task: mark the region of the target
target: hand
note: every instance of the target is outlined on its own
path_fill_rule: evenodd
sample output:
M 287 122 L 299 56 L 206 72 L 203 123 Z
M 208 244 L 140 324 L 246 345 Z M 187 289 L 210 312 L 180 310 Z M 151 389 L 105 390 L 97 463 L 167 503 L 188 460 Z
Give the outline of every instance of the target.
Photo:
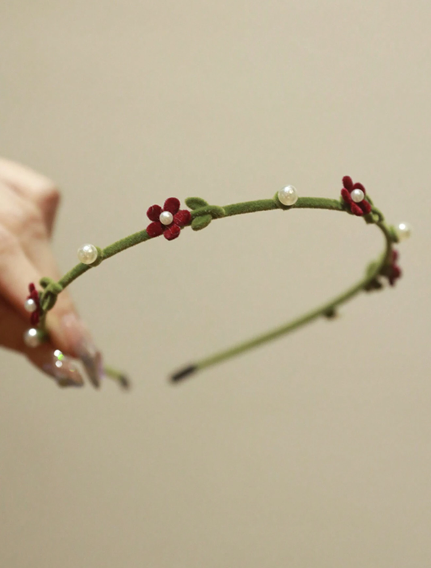
M 21 352 L 38 368 L 55 379 L 59 386 L 82 386 L 84 382 L 79 367 L 73 357 L 81 359 L 90 380 L 97 387 L 103 374 L 100 352 L 96 348 L 87 328 L 80 319 L 67 289 L 59 295 L 56 304 L 47 317 L 47 324 L 50 340 L 35 348 L 28 347 L 24 341 L 24 332 L 30 328 L 30 315 L 26 310 L 24 304 L 29 293 L 28 287 L 31 282 L 40 290 L 39 281 L 43 275 L 58 281 L 60 276 L 50 244 L 55 218 L 60 199 L 60 192 L 51 180 L 23 166 L 5 159 L 0 159 L 0 345 Z

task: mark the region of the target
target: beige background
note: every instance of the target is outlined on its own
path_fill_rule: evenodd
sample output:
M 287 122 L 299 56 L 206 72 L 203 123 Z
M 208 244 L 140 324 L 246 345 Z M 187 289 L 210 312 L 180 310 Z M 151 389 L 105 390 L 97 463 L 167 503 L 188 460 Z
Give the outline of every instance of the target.
M 161 239 L 124 252 L 74 283 L 71 291 L 109 361 L 128 370 L 135 384 L 129 395 L 112 385 L 69 392 L 60 389 L 14 353 L 0 352 L 0 566 L 7 568 L 200 568 L 233 567 L 424 568 L 431 565 L 431 528 L 430 233 L 430 1 L 386 1 L 158 1 L 18 0 L 0 3 L 0 153 L 30 165 L 56 179 L 64 194 L 54 246 L 63 273 L 76 263 L 76 247 L 87 241 L 104 246 L 147 225 L 146 208 L 169 197 L 200 196 L 216 204 L 270 197 L 282 186 L 293 182 L 301 195 L 338 197 L 343 174 L 363 182 L 391 224 L 408 219 L 415 227 L 414 239 L 400 247 L 404 277 L 393 290 L 362 296 L 345 306 L 337 323 L 319 322 L 293 335 L 204 373 L 176 388 L 165 379 L 178 366 L 283 322 L 352 284 L 383 245 L 380 233 L 360 220 L 330 212 L 269 213 L 219 221 L 200 234 L 187 230 L 173 243 Z

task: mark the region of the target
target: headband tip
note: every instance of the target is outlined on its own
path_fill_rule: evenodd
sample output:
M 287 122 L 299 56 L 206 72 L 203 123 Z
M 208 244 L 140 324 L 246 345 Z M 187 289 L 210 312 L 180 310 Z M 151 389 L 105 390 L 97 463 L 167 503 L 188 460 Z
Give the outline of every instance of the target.
M 131 388 L 131 383 L 129 379 L 126 375 L 120 375 L 118 380 L 119 382 L 119 386 L 124 390 L 130 390 Z
M 195 372 L 198 368 L 197 366 L 192 364 L 192 365 L 187 366 L 170 376 L 171 382 L 176 383 L 182 380 Z

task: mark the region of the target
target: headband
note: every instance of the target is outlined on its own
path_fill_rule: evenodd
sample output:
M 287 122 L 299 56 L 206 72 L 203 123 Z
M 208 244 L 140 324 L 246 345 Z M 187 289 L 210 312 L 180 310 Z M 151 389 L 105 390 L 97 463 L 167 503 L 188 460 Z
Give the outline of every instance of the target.
M 319 209 L 342 212 L 363 218 L 366 223 L 378 227 L 384 236 L 385 246 L 381 255 L 366 268 L 365 275 L 354 285 L 335 298 L 292 321 L 247 341 L 189 364 L 171 375 L 171 381 L 177 382 L 192 374 L 233 357 L 288 333 L 320 317 L 333 319 L 339 306 L 363 291 L 367 292 L 382 289 L 386 280 L 392 287 L 402 274 L 398 263 L 398 253 L 392 245 L 411 236 L 411 226 L 407 223 L 400 223 L 396 226 L 387 225 L 381 211 L 377 209 L 361 183 L 354 183 L 349 176 L 344 176 L 340 199 L 299 197 L 296 188 L 291 185 L 284 187 L 272 198 L 239 203 L 223 206 L 211 205 L 201 198 L 193 197 L 184 200 L 189 209 L 181 209 L 179 200 L 173 196 L 167 199 L 163 206 L 153 205 L 147 211 L 147 217 L 151 221 L 145 229 L 124 238 L 102 249 L 92 244 L 85 244 L 78 249 L 79 263 L 62 277 L 58 282 L 46 277 L 39 280 L 42 290 L 38 291 L 32 282 L 29 286 L 29 295 L 25 302 L 25 308 L 30 314 L 31 328 L 24 333 L 24 340 L 27 346 L 36 347 L 48 339 L 46 324 L 47 313 L 54 307 L 58 295 L 77 278 L 90 269 L 99 265 L 104 261 L 130 247 L 163 235 L 166 240 L 171 241 L 179 237 L 183 229 L 190 226 L 196 232 L 208 227 L 214 220 L 237 215 L 273 210 L 288 211 L 292 209 Z M 104 366 L 104 374 L 125 387 L 129 384 L 125 374 L 111 367 Z M 61 351 L 56 351 L 57 357 L 61 359 Z

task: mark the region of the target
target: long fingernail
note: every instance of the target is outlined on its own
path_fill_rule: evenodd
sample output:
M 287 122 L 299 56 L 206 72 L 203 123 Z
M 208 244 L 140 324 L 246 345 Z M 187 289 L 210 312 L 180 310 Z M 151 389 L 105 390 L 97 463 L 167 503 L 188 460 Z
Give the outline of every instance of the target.
M 83 377 L 78 367 L 72 358 L 66 356 L 59 350 L 55 350 L 52 354 L 51 360 L 43 365 L 43 370 L 56 379 L 59 386 L 64 387 L 72 386 L 79 387 L 84 385 Z
M 62 326 L 65 334 L 71 346 L 84 365 L 87 374 L 94 387 L 99 388 L 103 373 L 102 357 L 100 352 L 97 348 L 87 327 L 77 316 L 75 313 L 70 313 L 62 317 Z

